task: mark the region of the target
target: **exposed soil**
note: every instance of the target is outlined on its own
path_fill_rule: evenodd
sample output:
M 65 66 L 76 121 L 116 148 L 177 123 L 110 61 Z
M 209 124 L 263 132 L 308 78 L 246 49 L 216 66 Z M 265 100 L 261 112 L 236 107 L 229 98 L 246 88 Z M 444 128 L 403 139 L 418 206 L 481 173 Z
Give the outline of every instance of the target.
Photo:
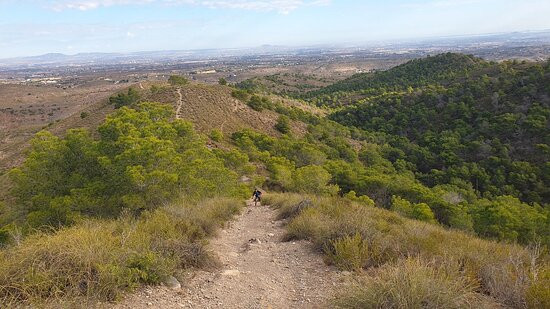
M 328 301 L 332 295 L 333 287 L 341 283 L 342 276 L 335 268 L 325 265 L 320 254 L 314 251 L 311 244 L 307 241 L 281 242 L 284 233 L 283 222 L 275 221 L 275 211 L 265 206 L 250 206 L 210 243 L 211 250 L 218 256 L 223 266 L 213 272 L 199 271 L 193 272 L 182 284 L 182 288 L 156 287 L 147 287 L 134 294 L 129 295 L 120 303 L 113 307 L 118 308 L 323 308 L 330 307 Z
M 224 135 L 229 136 L 233 132 L 248 128 L 274 136 L 279 136 L 279 133 L 274 127 L 279 116 L 277 113 L 265 109 L 261 112 L 256 111 L 247 106 L 245 103 L 232 97 L 230 87 L 216 85 L 190 84 L 176 89 L 167 93 L 151 96 L 148 100 L 174 104 L 177 118 L 191 121 L 194 125 L 195 129 L 202 133 L 208 134 L 214 129 L 221 130 Z M 293 133 L 298 136 L 302 136 L 306 130 L 306 125 L 297 121 L 292 121 L 291 125 Z

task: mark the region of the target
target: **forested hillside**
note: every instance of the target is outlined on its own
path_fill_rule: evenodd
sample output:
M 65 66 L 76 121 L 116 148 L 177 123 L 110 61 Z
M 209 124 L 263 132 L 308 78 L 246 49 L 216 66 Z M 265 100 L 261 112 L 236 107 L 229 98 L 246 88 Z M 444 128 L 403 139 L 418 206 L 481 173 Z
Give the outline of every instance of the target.
M 471 62 L 477 65 L 468 71 L 458 70 L 442 70 L 449 78 L 427 83 L 422 79 L 414 80 L 412 66 L 423 72 L 425 67 L 435 62 L 435 69 L 441 63 L 440 56 L 412 62 L 403 66 L 410 69 L 409 83 L 403 83 L 401 87 L 408 87 L 407 91 L 382 93 L 378 96 L 365 98 L 332 114 L 331 118 L 343 124 L 359 127 L 377 135 L 393 147 L 390 160 L 404 165 L 426 184 L 458 183 L 475 189 L 480 196 L 492 197 L 500 195 L 514 195 L 526 202 L 548 204 L 550 200 L 550 166 L 548 160 L 550 156 L 550 96 L 550 62 L 538 64 L 508 62 L 497 64 L 480 61 L 474 62 L 469 57 L 443 56 L 450 61 L 457 58 L 462 59 L 463 65 L 452 65 L 458 68 L 467 67 Z M 404 70 L 398 66 L 396 75 Z M 391 75 L 392 69 L 385 75 Z
M 362 73 L 354 75 L 347 79 L 321 89 L 307 93 L 307 97 L 315 97 L 321 95 L 329 95 L 338 92 L 367 91 L 394 91 L 405 90 L 409 87 L 417 87 L 434 83 L 441 83 L 448 82 L 459 76 L 463 76 L 468 72 L 483 65 L 483 60 L 468 55 L 447 53 L 449 54 L 442 54 L 424 59 L 416 59 L 386 71 L 381 71 L 373 73 Z
M 331 110 L 329 118 L 343 125 L 339 126 L 326 119 L 302 119 L 310 123 L 309 133 L 302 141 L 289 137 L 278 140 L 272 140 L 252 132 L 237 136 L 237 144 L 242 143 L 251 158 L 259 157 L 273 174 L 272 181 L 292 173 L 280 170 L 284 166 L 297 173 L 307 164 L 324 168 L 312 174 L 323 175 L 323 171 L 328 171 L 326 184 L 338 186 L 341 195 L 351 191 L 372 198 L 378 206 L 396 210 L 408 216 L 436 221 L 444 225 L 475 232 L 481 236 L 525 243 L 536 241 L 548 242 L 549 231 L 550 173 L 550 135 L 548 119 L 550 115 L 550 62 L 539 63 L 515 62 L 492 63 L 470 56 L 455 54 L 444 54 L 409 62 L 388 71 L 357 75 L 328 87 L 304 95 L 312 102 Z M 258 151 L 291 160 L 272 163 L 264 156 L 251 153 L 251 145 L 255 145 Z M 289 190 L 297 190 L 297 184 L 282 180 L 277 184 Z
M 318 91 L 309 93 L 310 100 L 320 105 L 338 106 L 328 118 L 352 128 L 351 136 L 377 145 L 377 155 L 388 161 L 399 177 L 414 179 L 431 190 L 444 187 L 447 193 L 434 195 L 473 218 L 473 227 L 479 234 L 492 237 L 512 239 L 517 237 L 499 229 L 504 226 L 510 227 L 520 222 L 548 222 L 547 212 L 550 199 L 550 130 L 549 126 L 550 108 L 550 62 L 534 63 L 510 61 L 499 63 L 490 63 L 470 56 L 445 54 L 409 62 L 385 72 L 358 75 Z M 353 180 L 353 186 L 338 185 L 371 196 L 380 206 L 391 207 L 397 202 L 391 195 L 404 197 L 403 193 L 395 194 L 409 186 L 397 185 L 395 180 L 380 184 L 380 189 L 373 191 L 372 185 L 361 185 Z M 443 213 L 441 203 L 417 195 L 404 198 L 414 203 L 425 202 L 435 213 L 440 222 L 452 225 L 456 221 Z M 376 166 L 372 153 L 367 155 L 365 148 L 360 156 L 369 170 Z M 536 217 L 520 219 L 530 212 Z M 386 172 L 379 176 L 385 178 L 392 174 Z

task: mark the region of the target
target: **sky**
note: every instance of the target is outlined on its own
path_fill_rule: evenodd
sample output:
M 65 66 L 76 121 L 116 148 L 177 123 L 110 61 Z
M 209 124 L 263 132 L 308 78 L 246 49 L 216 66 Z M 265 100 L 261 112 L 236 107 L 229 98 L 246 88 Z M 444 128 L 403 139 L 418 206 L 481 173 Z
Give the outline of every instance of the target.
M 239 48 L 266 45 L 304 46 L 322 44 L 360 44 L 378 41 L 395 41 L 403 39 L 550 29 L 550 0 L 0 0 L 0 58 L 27 56 L 49 53 L 118 52 L 201 49 L 206 48 Z

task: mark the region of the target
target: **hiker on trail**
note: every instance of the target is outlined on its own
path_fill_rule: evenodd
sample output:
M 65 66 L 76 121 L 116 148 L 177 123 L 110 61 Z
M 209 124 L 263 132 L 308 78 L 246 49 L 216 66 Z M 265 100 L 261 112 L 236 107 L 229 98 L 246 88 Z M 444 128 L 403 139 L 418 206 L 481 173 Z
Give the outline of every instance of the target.
M 262 192 L 256 188 L 253 193 L 253 200 L 255 204 L 255 205 L 262 200 L 261 199 Z

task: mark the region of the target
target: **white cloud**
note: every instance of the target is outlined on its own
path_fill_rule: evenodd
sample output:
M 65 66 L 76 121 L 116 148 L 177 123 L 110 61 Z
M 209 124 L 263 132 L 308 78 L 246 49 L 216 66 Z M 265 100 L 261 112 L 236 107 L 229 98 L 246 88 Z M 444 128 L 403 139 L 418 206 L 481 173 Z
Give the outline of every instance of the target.
M 332 0 L 131 0 L 54 0 L 50 2 L 50 7 L 58 11 L 67 10 L 81 10 L 83 11 L 96 9 L 102 7 L 129 5 L 158 4 L 170 6 L 179 5 L 185 5 L 200 6 L 215 9 L 225 9 L 223 8 L 261 11 L 274 11 L 283 14 L 287 14 L 301 7 L 329 5 Z

